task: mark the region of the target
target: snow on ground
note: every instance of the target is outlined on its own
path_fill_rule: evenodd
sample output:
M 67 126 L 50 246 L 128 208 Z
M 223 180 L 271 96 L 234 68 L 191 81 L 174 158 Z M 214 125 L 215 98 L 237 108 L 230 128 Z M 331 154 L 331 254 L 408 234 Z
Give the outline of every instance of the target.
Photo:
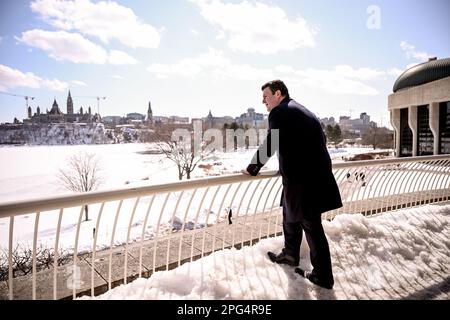
M 329 241 L 335 279 L 334 290 L 328 290 L 317 287 L 295 273 L 292 267 L 270 263 L 265 253 L 270 250 L 278 252 L 283 247 L 283 237 L 262 240 L 256 245 L 239 250 L 229 249 L 217 252 L 191 263 L 187 263 L 173 270 L 156 272 L 149 279 L 139 278 L 131 283 L 114 288 L 94 299 L 239 299 L 243 300 L 268 299 L 450 299 L 450 204 L 446 205 L 431 205 L 388 213 L 369 218 L 358 215 L 343 214 L 336 217 L 332 222 L 324 221 L 324 227 Z M 310 270 L 309 250 L 304 240 L 301 250 L 301 266 Z M 92 299 L 85 296 L 80 299 Z
M 0 158 L 2 162 L 0 169 L 0 203 L 72 193 L 65 190 L 56 177 L 59 169 L 65 167 L 69 156 L 82 152 L 93 153 L 99 158 L 101 170 L 100 174 L 104 182 L 98 190 L 135 186 L 151 185 L 178 181 L 176 165 L 162 155 L 146 154 L 150 146 L 146 144 L 115 144 L 111 145 L 40 146 L 0 146 Z M 192 174 L 192 178 L 198 178 L 236 173 L 247 166 L 255 151 L 255 148 L 247 150 L 243 149 L 228 153 L 218 152 L 206 160 L 200 162 Z M 62 222 L 60 244 L 62 248 L 73 248 L 79 212 L 79 208 L 69 208 L 64 211 Z M 35 215 L 22 215 L 14 219 L 14 243 L 19 243 L 24 246 L 32 246 Z M 40 215 L 38 234 L 38 242 L 53 248 L 58 215 L 58 210 Z M 117 204 L 109 203 L 105 207 L 98 233 L 97 249 L 110 247 L 111 230 L 116 212 Z M 79 252 L 92 250 L 92 235 L 100 205 L 91 205 L 89 211 L 90 220 L 81 224 Z M 131 238 L 136 239 L 141 236 L 146 209 L 150 199 L 142 199 L 136 211 Z M 130 216 L 121 213 L 116 232 L 115 245 L 126 242 Z M 7 247 L 9 232 L 9 219 L 0 219 L 0 247 Z M 344 155 L 367 152 L 367 148 L 334 149 L 329 150 L 332 157 L 339 159 Z M 276 155 L 269 160 L 263 170 L 277 170 L 278 166 Z M 133 200 L 126 200 L 122 207 L 122 212 L 132 212 Z M 156 216 L 151 215 L 148 228 L 143 236 L 150 236 L 152 232 L 152 224 Z M 195 217 L 199 200 L 194 200 L 189 214 Z M 155 206 L 161 205 L 164 200 L 164 196 L 156 196 Z M 203 210 L 199 217 L 199 224 L 207 218 Z M 190 193 L 186 192 L 183 197 L 187 199 Z M 209 203 L 207 198 L 205 203 Z
M 176 165 L 162 155 L 145 153 L 151 146 L 144 144 L 116 144 L 112 145 L 39 146 L 25 146 L 19 147 L 5 146 L 0 148 L 0 158 L 4 164 L 0 169 L 0 202 L 45 197 L 70 193 L 65 191 L 56 177 L 59 169 L 65 167 L 68 156 L 82 152 L 94 153 L 99 159 L 103 184 L 98 190 L 150 185 L 179 181 Z M 92 238 L 94 227 L 97 231 L 98 237 L 96 244 L 97 251 L 111 246 L 126 243 L 129 234 L 131 240 L 150 239 L 154 234 L 159 212 L 165 200 L 165 195 L 156 195 L 154 201 L 148 197 L 141 199 L 132 217 L 134 199 L 125 200 L 119 215 L 113 243 L 111 243 L 112 229 L 117 210 L 118 202 L 106 203 L 98 227 L 96 226 L 100 204 L 89 205 L 89 221 L 83 221 L 80 227 L 80 234 L 77 252 L 88 252 L 92 250 Z M 236 173 L 247 166 L 255 151 L 254 148 L 249 150 L 242 149 L 227 153 L 219 152 L 200 162 L 192 174 L 192 178 L 198 178 Z M 201 188 L 192 202 L 187 218 L 187 222 L 199 226 L 216 222 L 217 212 L 220 220 L 228 214 L 225 208 L 220 209 L 218 201 L 209 213 L 207 207 L 198 209 L 203 192 Z M 62 218 L 59 247 L 70 252 L 74 249 L 80 208 L 65 208 Z M 22 249 L 32 248 L 36 215 L 21 215 L 14 218 L 13 238 L 14 246 L 19 243 Z M 59 210 L 40 213 L 37 243 L 50 248 L 54 248 Z M 172 214 L 179 192 L 171 195 L 161 221 L 165 225 L 172 224 Z M 9 219 L 0 219 L 0 248 L 7 248 L 9 236 Z M 329 153 L 338 160 L 344 155 L 368 152 L 368 148 L 338 149 L 332 148 Z M 276 155 L 269 160 L 263 170 L 277 170 L 278 166 Z M 189 190 L 184 192 L 179 208 L 185 208 L 182 203 L 188 201 L 193 191 Z M 153 201 L 152 213 L 144 227 L 148 205 Z M 205 199 L 204 206 L 209 203 L 213 192 L 209 192 Z M 244 187 L 236 194 L 239 200 L 246 187 Z M 183 220 L 183 214 L 177 214 L 175 221 Z M 235 214 L 239 214 L 235 203 L 231 208 Z M 256 203 L 252 203 L 248 209 L 253 212 Z M 223 197 L 224 189 L 218 193 L 218 198 Z M 259 191 L 263 193 L 261 184 Z
M 0 203 L 4 202 L 71 193 L 66 191 L 56 177 L 59 169 L 65 167 L 69 156 L 83 151 L 97 155 L 100 161 L 101 173 L 104 183 L 98 190 L 116 188 L 132 184 L 149 185 L 178 181 L 177 169 L 174 164 L 163 156 L 143 153 L 150 147 L 146 144 L 111 144 L 107 145 L 21 146 L 0 146 L 0 157 L 2 165 L 0 169 Z M 192 174 L 192 178 L 196 178 L 213 175 L 236 173 L 247 166 L 256 149 L 250 149 L 227 153 L 216 153 L 215 156 L 198 164 L 212 164 L 211 169 L 196 168 Z M 330 155 L 334 161 L 339 162 L 342 156 L 370 152 L 369 148 L 329 148 Z M 272 157 L 266 167 L 273 170 L 277 169 L 277 162 L 276 157 Z
M 92 153 L 99 157 L 101 170 L 100 174 L 104 182 L 98 190 L 117 188 L 133 185 L 150 185 L 178 181 L 178 174 L 175 164 L 162 155 L 144 154 L 150 146 L 145 144 L 114 144 L 110 145 L 45 146 L 24 146 L 16 147 L 8 146 L 0 147 L 0 157 L 2 164 L 0 168 L 0 202 L 29 199 L 39 197 L 46 197 L 61 194 L 72 193 L 64 189 L 56 177 L 59 169 L 65 168 L 69 156 L 82 152 Z M 240 150 L 230 153 L 219 153 L 207 160 L 199 163 L 217 163 L 209 170 L 196 168 L 192 174 L 192 178 L 223 173 L 238 172 L 248 164 L 255 150 Z M 270 162 L 276 163 L 275 159 Z
M 340 215 L 331 222 L 323 222 L 330 242 L 335 276 L 335 289 L 330 291 L 318 288 L 296 275 L 291 267 L 276 265 L 269 262 L 266 256 L 268 250 L 279 251 L 284 243 L 281 237 L 263 240 L 255 246 L 217 252 L 202 259 L 170 271 L 156 273 L 149 279 L 138 279 L 129 285 L 116 288 L 100 297 L 106 299 L 307 299 L 350 299 L 414 297 L 449 298 L 450 286 L 448 279 L 450 272 L 450 231 L 449 227 L 450 205 L 442 206 L 433 205 L 365 218 L 358 215 Z M 109 145 L 0 147 L 0 202 L 45 197 L 67 193 L 56 180 L 57 169 L 64 167 L 67 157 L 80 151 L 95 153 L 100 158 L 104 183 L 100 189 L 108 189 L 129 186 L 149 185 L 177 181 L 176 166 L 161 155 L 144 154 L 148 146 L 143 144 Z M 213 158 L 202 162 L 206 167 L 197 167 L 192 174 L 193 178 L 235 173 L 246 167 L 255 149 L 216 154 Z M 14 242 L 31 243 L 35 216 L 25 215 L 14 218 Z M 77 215 L 65 212 L 62 223 L 61 244 L 74 245 Z M 57 215 L 41 214 L 39 226 L 39 241 L 54 240 Z M 370 152 L 367 148 L 329 149 L 330 155 L 334 162 L 340 162 L 343 156 Z M 101 222 L 105 224 L 106 233 L 99 232 L 98 246 L 108 246 L 113 218 L 105 212 Z M 92 240 L 90 236 L 95 219 L 95 206 L 91 207 L 92 220 L 82 224 L 80 239 Z M 6 247 L 9 224 L 8 219 L 0 219 L 0 247 Z M 301 251 L 301 266 L 310 268 L 307 246 L 304 242 Z M 126 227 L 117 230 L 117 239 L 126 239 L 127 222 Z M 276 156 L 267 165 L 268 170 L 277 170 Z M 136 228 L 142 230 L 137 219 Z M 124 202 L 124 207 L 134 205 Z M 144 199 L 143 206 L 150 200 Z
M 63 188 L 56 178 L 59 168 L 64 168 L 67 158 L 82 151 L 95 154 L 100 160 L 101 173 L 104 183 L 98 190 L 150 185 L 179 181 L 176 166 L 162 155 L 146 154 L 150 146 L 145 144 L 117 144 L 113 145 L 44 146 L 20 147 L 0 147 L 0 157 L 3 165 L 0 169 L 0 202 L 29 199 L 70 193 Z M 199 163 L 199 165 L 207 165 L 204 169 L 199 166 L 193 171 L 192 178 L 198 178 L 236 173 L 247 166 L 256 149 L 239 151 L 228 153 L 218 153 Z M 64 210 L 61 230 L 60 247 L 71 250 L 74 245 L 80 208 L 69 208 Z M 39 221 L 38 242 L 48 247 L 54 247 L 56 229 L 59 211 L 50 211 L 41 214 Z M 14 244 L 19 243 L 24 247 L 32 247 L 35 215 L 23 215 L 14 218 Z M 97 249 L 110 247 L 111 232 L 118 203 L 106 203 L 98 231 Z M 96 223 L 100 205 L 90 205 L 89 210 L 90 220 L 82 223 L 80 233 L 79 253 L 92 249 L 92 233 Z M 114 244 L 120 244 L 126 241 L 130 216 L 134 203 L 134 199 L 124 201 L 116 230 Z M 151 198 L 147 197 L 141 200 L 137 209 L 132 228 L 131 239 L 135 239 L 141 236 L 144 218 Z M 0 219 L 0 247 L 8 247 L 9 227 L 9 219 Z M 144 237 L 153 234 L 152 224 L 156 224 L 157 215 L 152 214 L 149 219 Z M 153 207 L 160 208 L 166 195 L 156 195 Z M 200 199 L 194 199 L 189 215 L 195 217 Z M 274 156 L 267 165 L 267 170 L 277 170 L 277 160 Z M 198 220 L 199 224 L 204 223 L 207 214 L 201 211 Z M 168 208 L 176 202 L 178 193 L 170 197 Z M 188 200 L 191 192 L 185 192 L 183 199 Z M 165 219 L 170 220 L 171 215 Z
M 146 150 L 146 146 L 142 144 L 117 144 L 115 145 L 87 145 L 65 146 L 42 146 L 4 147 L 0 148 L 0 159 L 2 159 L 2 166 L 0 170 L 0 201 L 24 200 L 25 199 L 72 193 L 65 190 L 56 177 L 59 169 L 65 168 L 69 156 L 82 152 L 93 153 L 99 158 L 101 170 L 100 174 L 104 181 L 99 189 L 119 188 L 125 186 L 126 182 L 141 180 L 147 177 L 151 177 L 153 181 L 160 181 L 166 177 L 175 176 L 175 172 L 170 176 L 166 171 L 171 169 L 172 165 L 161 168 L 158 164 L 161 155 L 150 156 L 138 153 Z

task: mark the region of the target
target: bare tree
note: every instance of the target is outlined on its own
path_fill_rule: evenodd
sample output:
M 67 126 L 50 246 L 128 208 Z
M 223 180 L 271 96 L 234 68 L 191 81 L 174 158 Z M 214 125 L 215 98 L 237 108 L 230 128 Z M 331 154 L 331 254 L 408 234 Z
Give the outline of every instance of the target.
M 31 273 L 33 269 L 33 249 L 26 245 L 21 245 L 17 244 L 12 250 L 11 256 L 12 256 L 12 278 L 23 276 Z M 42 271 L 40 270 L 50 269 L 54 267 L 55 250 L 52 248 L 47 248 L 40 244 L 36 249 L 36 271 Z M 8 251 L 2 248 L 0 251 L 0 281 L 7 281 L 9 277 Z M 74 258 L 67 249 L 60 249 L 58 252 L 57 266 L 64 265 L 70 262 Z
M 159 150 L 163 154 L 170 160 L 176 164 L 178 171 L 178 177 L 180 181 L 185 177 L 190 180 L 192 171 L 194 170 L 199 162 L 205 159 L 215 151 L 207 148 L 208 143 L 202 142 L 197 153 L 195 147 L 190 142 L 192 141 L 174 140 L 173 141 L 171 136 L 167 134 L 158 134 L 158 141 L 155 143 Z
M 393 148 L 393 132 L 387 128 L 383 127 L 372 126 L 364 132 L 362 136 L 362 143 L 365 145 L 371 145 L 375 151 L 376 148 Z
M 102 182 L 102 180 L 99 174 L 100 169 L 99 164 L 99 159 L 93 154 L 83 152 L 69 156 L 67 163 L 67 168 L 59 170 L 57 177 L 63 184 L 66 189 L 76 192 L 88 192 L 97 189 Z M 88 205 L 84 205 L 85 217 L 86 222 L 88 219 Z

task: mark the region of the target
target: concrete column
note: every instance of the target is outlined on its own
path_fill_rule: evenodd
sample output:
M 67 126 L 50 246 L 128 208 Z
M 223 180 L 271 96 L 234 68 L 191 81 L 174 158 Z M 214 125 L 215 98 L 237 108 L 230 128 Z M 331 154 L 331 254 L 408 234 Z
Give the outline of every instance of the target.
M 394 129 L 394 137 L 395 139 L 394 144 L 395 156 L 398 157 L 400 156 L 400 136 L 401 132 L 400 125 L 400 114 L 401 109 L 392 109 L 390 112 L 390 120 L 391 124 Z
M 411 130 L 413 135 L 412 152 L 412 157 L 417 156 L 418 152 L 417 137 L 418 137 L 417 126 L 417 106 L 410 106 L 408 112 L 408 124 Z
M 434 156 L 439 154 L 439 103 L 435 102 L 432 102 L 429 106 L 429 125 L 434 137 L 433 142 L 434 140 L 433 152 Z

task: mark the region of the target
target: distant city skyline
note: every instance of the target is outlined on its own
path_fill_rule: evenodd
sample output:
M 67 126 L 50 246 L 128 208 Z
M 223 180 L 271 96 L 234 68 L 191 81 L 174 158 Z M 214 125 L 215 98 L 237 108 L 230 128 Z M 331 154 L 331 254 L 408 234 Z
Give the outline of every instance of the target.
M 100 100 L 100 115 L 125 115 L 131 112 L 146 114 L 149 100 L 155 115 L 166 116 L 176 115 L 197 118 L 206 116 L 210 109 L 214 116 L 239 115 L 250 107 L 261 113 L 267 113 L 261 102 L 261 84 L 278 77 L 286 82 L 292 97 L 322 118 L 345 116 L 356 118 L 363 112 L 367 112 L 373 121 L 383 125 L 388 125 L 387 98 L 397 77 L 410 66 L 427 61 L 429 57 L 450 57 L 450 44 L 448 40 L 450 2 L 446 0 L 351 1 L 339 2 L 332 0 L 309 2 L 304 1 L 178 0 L 165 2 L 125 1 L 100 2 L 87 0 L 61 1 L 52 0 L 18 1 L 7 0 L 0 2 L 0 92 L 36 97 L 27 101 L 32 108 L 50 109 L 54 98 L 64 107 L 70 88 L 75 108 L 90 108 L 97 113 L 97 97 L 107 97 Z M 25 98 L 0 94 L 0 122 L 12 122 L 15 116 L 20 120 L 27 117 Z
M 65 104 L 58 103 L 55 97 L 52 103 L 56 103 L 60 110 L 65 114 L 75 113 L 75 114 L 79 113 L 82 107 L 85 113 L 92 110 L 93 115 L 97 113 L 97 111 L 89 105 L 90 106 L 84 106 L 80 105 L 77 107 L 73 103 L 72 97 L 70 100 L 71 106 L 69 107 Z M 348 118 L 351 120 L 355 120 L 360 119 L 362 115 L 368 116 L 370 120 L 370 115 L 364 111 L 354 116 L 339 115 L 337 118 L 332 116 L 324 116 L 319 118 L 319 120 L 329 120 L 333 119 L 335 123 L 340 124 L 340 118 Z M 122 117 L 126 118 L 133 114 L 143 116 L 146 120 L 148 112 L 148 108 L 146 113 L 138 112 L 132 110 L 124 114 L 109 114 L 101 115 L 102 118 L 118 117 Z M 219 118 L 225 118 L 230 117 L 236 119 L 247 113 L 249 109 L 253 109 L 254 112 L 256 110 L 250 107 L 245 110 L 241 110 L 240 114 L 226 114 Z M 37 112 L 37 108 L 39 107 L 41 113 L 45 113 L 51 110 L 51 108 L 46 108 L 44 111 L 39 105 L 34 108 L 31 106 L 31 115 L 33 115 Z M 151 116 L 157 118 L 161 118 L 180 117 L 176 114 L 166 115 L 161 115 L 155 114 Z M 188 122 L 190 123 L 193 119 L 206 118 L 212 113 L 208 112 L 208 115 L 202 115 L 199 117 L 185 117 L 190 120 Z M 379 126 L 384 126 L 391 127 L 386 123 L 381 123 L 374 121 Z M 268 116 L 268 112 L 256 112 L 257 114 L 261 114 L 261 116 Z M 20 122 L 28 118 L 28 114 L 24 119 L 20 119 L 16 117 Z M 67 109 L 70 108 L 71 112 Z M 12 121 L 6 121 L 9 122 L 14 122 Z M 66 96 L 66 101 L 68 98 Z

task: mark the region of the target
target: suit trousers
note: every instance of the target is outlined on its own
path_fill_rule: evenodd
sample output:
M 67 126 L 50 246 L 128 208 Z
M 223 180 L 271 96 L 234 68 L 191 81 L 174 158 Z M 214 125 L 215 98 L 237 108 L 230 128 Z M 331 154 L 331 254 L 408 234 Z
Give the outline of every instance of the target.
M 328 283 L 334 283 L 331 260 L 328 242 L 322 225 L 321 214 L 317 213 L 310 213 L 301 215 L 299 222 L 286 223 L 285 212 L 283 208 L 283 227 L 285 243 L 283 252 L 292 256 L 299 262 L 300 249 L 303 232 L 304 231 L 310 250 L 310 257 L 313 268 L 312 273 L 322 280 Z

